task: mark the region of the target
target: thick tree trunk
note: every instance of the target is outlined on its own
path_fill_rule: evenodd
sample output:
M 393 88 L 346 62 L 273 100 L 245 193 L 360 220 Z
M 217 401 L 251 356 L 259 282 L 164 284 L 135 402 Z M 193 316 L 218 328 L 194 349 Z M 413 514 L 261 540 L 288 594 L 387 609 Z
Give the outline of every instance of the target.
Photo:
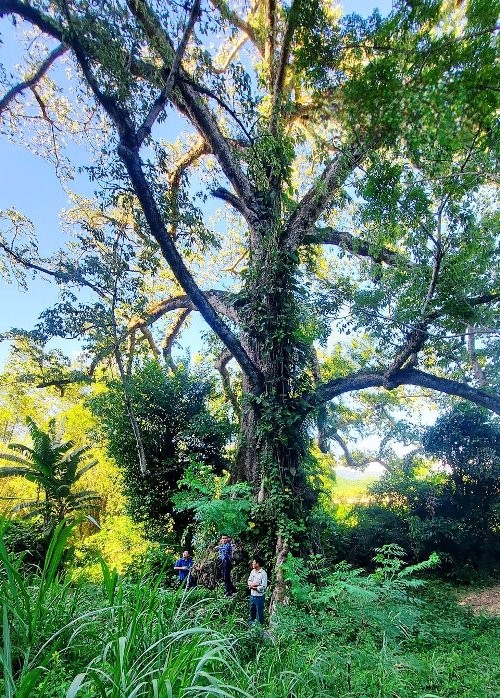
M 303 468 L 303 460 L 307 445 L 307 437 L 304 432 L 303 415 L 298 413 L 295 398 L 304 385 L 304 371 L 309 355 L 303 347 L 297 346 L 298 318 L 294 293 L 297 260 L 280 250 L 279 236 L 273 240 L 271 233 L 267 240 L 267 247 L 253 257 L 249 266 L 247 286 L 242 293 L 245 303 L 245 329 L 244 344 L 264 378 L 264 390 L 257 395 L 249 382 L 243 379 L 244 398 L 240 423 L 241 439 L 233 475 L 234 481 L 245 481 L 251 483 L 256 503 L 255 518 L 262 521 L 261 531 L 267 531 L 266 544 L 270 546 L 263 556 L 275 559 L 271 612 L 287 599 L 282 567 L 308 512 L 316 499 Z
M 235 482 L 248 482 L 256 495 L 260 487 L 261 477 L 259 463 L 260 459 L 259 452 L 259 441 L 257 431 L 257 426 L 259 418 L 257 407 L 252 399 L 253 397 L 250 386 L 247 380 L 243 377 L 243 401 L 240 418 L 240 439 L 234 467 L 232 474 L 232 480 Z

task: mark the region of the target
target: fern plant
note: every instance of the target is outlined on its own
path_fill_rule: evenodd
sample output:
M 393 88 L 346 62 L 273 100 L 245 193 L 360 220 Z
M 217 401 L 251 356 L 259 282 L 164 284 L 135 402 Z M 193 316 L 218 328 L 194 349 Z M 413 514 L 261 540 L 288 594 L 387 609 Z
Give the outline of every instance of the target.
M 221 475 L 215 475 L 213 469 L 208 465 L 192 461 L 178 485 L 184 490 L 173 496 L 174 505 L 177 511 L 190 510 L 194 512 L 194 518 L 196 525 L 196 547 L 203 550 L 216 539 L 217 535 L 223 532 L 231 536 L 236 536 L 248 527 L 248 516 L 252 506 L 251 489 L 247 483 L 230 484 L 230 475 L 226 471 Z

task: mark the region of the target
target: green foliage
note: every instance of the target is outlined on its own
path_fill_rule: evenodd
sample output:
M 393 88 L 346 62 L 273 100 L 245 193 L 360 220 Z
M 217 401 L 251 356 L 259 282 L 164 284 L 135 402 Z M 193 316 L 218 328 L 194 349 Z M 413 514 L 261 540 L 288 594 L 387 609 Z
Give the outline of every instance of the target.
M 139 562 L 154 548 L 160 547 L 149 542 L 141 526 L 133 523 L 129 517 L 123 516 L 111 516 L 106 519 L 99 531 L 83 538 L 76 543 L 73 553 L 73 576 L 75 580 L 86 579 L 93 581 L 102 581 L 102 561 L 122 575 Z
M 90 400 L 90 406 L 99 421 L 101 435 L 105 437 L 109 454 L 122 469 L 124 488 L 130 512 L 134 520 L 147 525 L 149 535 L 163 539 L 175 522 L 177 531 L 181 531 L 190 520 L 190 516 L 175 514 L 171 499 L 185 470 L 193 459 L 211 466 L 219 474 L 228 464 L 224 449 L 231 431 L 227 418 L 210 412 L 209 401 L 213 394 L 214 384 L 202 375 L 191 374 L 183 367 L 174 373 L 154 362 L 147 364 L 128 379 L 128 387 L 145 450 L 148 472 L 144 475 L 140 472 L 135 441 L 124 404 L 121 383 L 111 383 L 108 390 Z
M 50 539 L 46 536 L 42 525 L 38 522 L 29 519 L 16 517 L 8 520 L 8 525 L 5 525 L 2 532 L 3 540 L 6 548 L 11 555 L 18 556 L 22 554 L 22 568 L 27 569 L 41 567 L 46 554 Z
M 201 552 L 214 542 L 221 533 L 225 533 L 230 536 L 236 536 L 248 528 L 248 517 L 253 504 L 251 496 L 251 487 L 246 483 L 230 484 L 230 473 L 224 472 L 218 476 L 214 473 L 213 469 L 209 466 L 193 462 L 186 470 L 182 479 L 178 482 L 178 486 L 185 489 L 173 496 L 176 511 L 184 511 L 189 510 L 194 512 L 195 532 L 195 545 Z
M 0 453 L 0 460 L 14 465 L 0 467 L 0 477 L 22 477 L 40 487 L 44 493 L 44 499 L 26 501 L 14 507 L 14 511 L 27 512 L 26 516 L 41 516 L 48 531 L 67 517 L 78 515 L 98 500 L 98 495 L 92 491 L 75 491 L 75 486 L 82 476 L 97 464 L 97 461 L 85 462 L 85 457 L 90 447 L 76 447 L 73 441 L 62 441 L 62 434 L 57 430 L 55 419 L 51 419 L 46 432 L 41 429 L 32 418 L 27 417 L 26 422 L 32 441 L 32 447 L 16 443 L 9 444 L 8 448 L 12 453 Z
M 0 689 L 10 698 L 108 698 L 206 695 L 232 698 L 262 695 L 271 698 L 330 698 L 333 694 L 371 698 L 422 698 L 430 695 L 449 698 L 494 698 L 498 680 L 498 621 L 484 617 L 477 618 L 456 604 L 453 588 L 441 584 L 423 588 L 416 577 L 427 564 L 414 569 L 402 564 L 400 552 L 392 546 L 379 551 L 378 569 L 370 576 L 345 564 L 321 569 L 320 577 L 315 576 L 318 560 L 307 566 L 290 556 L 284 566 L 293 604 L 279 607 L 269 630 L 246 626 L 247 603 L 213 597 L 202 590 L 172 592 L 162 588 L 163 574 L 133 584 L 102 563 L 103 584 L 71 584 L 56 572 L 66 541 L 66 529 L 57 528 L 43 572 L 28 577 L 18 573 L 19 560 L 7 554 L 0 541 L 0 551 L 3 609 Z
M 254 143 L 248 161 L 248 172 L 257 190 L 263 192 L 267 192 L 270 188 L 272 181 L 288 181 L 290 176 L 291 168 L 294 157 L 294 150 L 292 140 L 283 134 L 279 137 L 274 136 L 270 134 L 262 134 Z
M 49 544 L 42 569 L 35 588 L 31 588 L 22 571 L 22 558 L 9 555 L 3 539 L 6 523 L 2 520 L 0 531 L 0 560 L 1 566 L 0 587 L 2 600 L 3 618 L 2 634 L 3 640 L 3 648 L 0 652 L 0 661 L 4 669 L 5 694 L 10 698 L 28 698 L 45 670 L 50 655 L 43 651 L 48 647 L 56 645 L 61 631 L 59 627 L 55 633 L 51 633 L 51 625 L 59 610 L 64 609 L 63 616 L 67 619 L 73 608 L 70 598 L 70 581 L 59 581 L 58 573 L 68 541 L 76 524 L 63 521 L 56 526 Z M 69 609 L 65 607 L 69 601 Z
M 344 550 L 348 559 L 359 564 L 368 564 L 368 557 L 375 548 L 385 543 L 400 545 L 413 560 L 422 560 L 435 550 L 441 555 L 443 570 L 460 578 L 466 578 L 472 571 L 495 566 L 500 546 L 498 531 L 500 467 L 499 432 L 497 422 L 481 412 L 455 408 L 438 419 L 434 427 L 428 428 L 422 440 L 427 453 L 441 460 L 437 463 L 417 456 L 394 463 L 390 470 L 377 482 L 370 487 L 370 496 L 376 500 L 367 506 L 356 506 L 340 527 L 344 540 Z

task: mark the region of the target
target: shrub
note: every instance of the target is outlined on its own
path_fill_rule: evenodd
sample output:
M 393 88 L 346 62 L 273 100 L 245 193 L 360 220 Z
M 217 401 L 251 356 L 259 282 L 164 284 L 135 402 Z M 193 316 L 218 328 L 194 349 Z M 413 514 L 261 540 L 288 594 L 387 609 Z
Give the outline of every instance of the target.
M 135 442 L 124 403 L 121 383 L 111 382 L 107 391 L 91 399 L 89 403 L 93 412 L 98 418 L 102 433 L 106 439 L 109 454 L 122 469 L 124 489 L 132 518 L 138 523 L 147 523 L 149 533 L 158 540 L 164 540 L 166 531 L 174 523 L 175 530 L 182 531 L 191 519 L 190 514 L 174 512 L 171 496 L 177 489 L 177 483 L 192 460 L 210 465 L 219 474 L 227 465 L 224 449 L 231 432 L 228 420 L 222 415 L 213 414 L 208 407 L 214 388 L 213 383 L 201 374 L 192 375 L 183 367 L 174 373 L 154 362 L 145 365 L 129 379 L 129 389 L 145 451 L 148 470 L 147 474 L 140 473 Z

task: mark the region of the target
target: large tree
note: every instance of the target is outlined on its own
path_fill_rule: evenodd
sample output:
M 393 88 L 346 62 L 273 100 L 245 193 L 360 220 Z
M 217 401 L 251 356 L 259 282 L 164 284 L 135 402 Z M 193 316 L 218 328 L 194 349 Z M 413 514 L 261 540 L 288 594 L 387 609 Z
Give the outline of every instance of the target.
M 106 203 L 125 212 L 125 224 L 113 218 L 110 225 L 140 243 L 152 277 L 167 263 L 178 290 L 129 319 L 125 334 L 114 331 L 114 347 L 172 311 L 178 313 L 165 342 L 166 352 L 189 312 L 198 311 L 214 333 L 221 348 L 219 364 L 229 389 L 228 360 L 238 362 L 244 394 L 240 404 L 241 441 L 233 478 L 252 483 L 257 501 L 276 534 L 278 562 L 314 497 L 301 459 L 310 425 L 317 420 L 322 442 L 336 434 L 324 406 L 346 394 L 371 389 L 394 391 L 403 385 L 458 396 L 500 413 L 500 401 L 494 393 L 494 304 L 498 297 L 490 262 L 495 248 L 495 221 L 491 203 L 495 152 L 494 117 L 498 95 L 494 69 L 497 12 L 493 3 L 476 0 L 460 4 L 433 0 L 398 1 L 389 17 L 342 16 L 336 5 L 316 0 L 286 2 L 197 0 L 186 5 L 153 0 L 95 1 L 89 0 L 0 0 L 0 15 L 29 23 L 36 35 L 23 81 L 9 86 L 0 102 L 6 125 L 22 130 L 38 116 L 51 139 L 56 165 L 62 168 L 57 129 L 84 129 L 96 141 L 96 160 L 89 172 L 110 195 Z M 100 294 L 100 308 L 116 308 L 116 286 L 96 283 L 91 270 L 59 259 L 57 264 L 36 263 L 5 237 L 1 244 L 12 264 L 30 264 L 66 283 L 70 277 Z M 239 254 L 211 289 L 200 269 L 200 258 L 218 247 L 223 258 L 230 232 L 240 226 Z M 201 188 L 204 198 L 223 200 L 230 225 L 220 225 L 218 238 L 210 229 L 211 202 L 197 203 L 195 192 Z M 71 68 L 81 120 L 71 116 L 71 93 L 57 91 Z M 165 140 L 181 123 L 187 131 L 178 143 Z M 66 73 L 52 67 L 63 57 Z M 357 337 L 348 349 L 346 336 Z M 316 351 L 322 343 L 326 361 Z M 106 133 L 101 138 L 94 119 Z

